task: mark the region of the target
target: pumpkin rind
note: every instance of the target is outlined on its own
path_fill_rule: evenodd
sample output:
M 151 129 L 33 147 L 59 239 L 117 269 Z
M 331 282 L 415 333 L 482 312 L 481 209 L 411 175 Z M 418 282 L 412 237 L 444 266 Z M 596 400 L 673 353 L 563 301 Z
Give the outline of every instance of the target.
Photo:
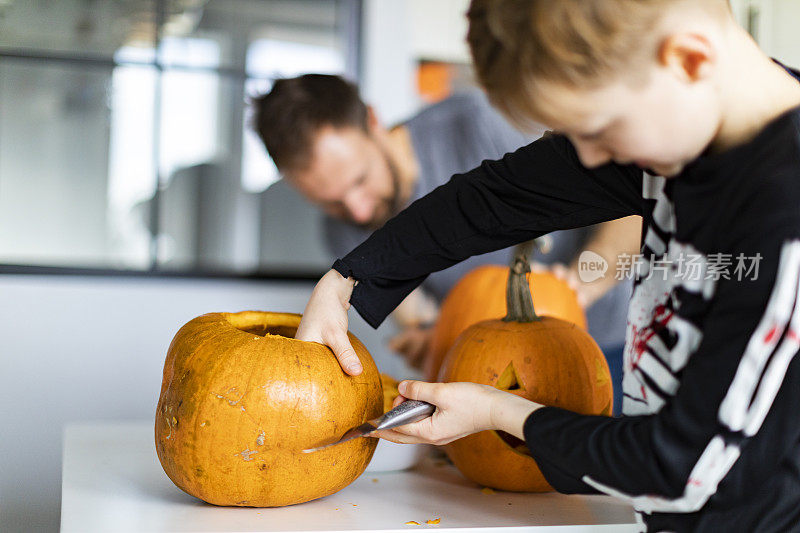
M 465 275 L 451 290 L 442 303 L 438 319 L 434 328 L 423 374 L 428 382 L 436 379 L 445 356 L 459 334 L 472 324 L 485 320 L 504 317 L 506 310 L 506 295 L 505 288 L 508 275 L 508 267 L 497 265 L 486 265 L 475 268 Z M 574 292 L 567 283 L 548 272 L 531 272 L 529 276 L 530 287 L 537 287 L 532 298 L 538 314 L 564 319 L 586 329 L 586 318 Z
M 529 279 L 530 267 L 527 259 L 532 242 L 518 245 L 507 276 L 506 289 L 507 314 L 501 319 L 483 321 L 469 327 L 459 336 L 447 355 L 438 377 L 444 382 L 465 381 L 486 384 L 544 405 L 558 407 L 582 414 L 611 414 L 613 392 L 608 367 L 602 352 L 586 331 L 573 323 L 556 318 L 538 316 L 534 309 Z M 522 440 L 498 431 L 483 431 L 455 441 L 446 446 L 445 451 L 453 463 L 467 478 L 486 486 L 509 491 L 543 492 L 552 490 Z
M 519 382 L 519 388 L 508 392 L 545 405 L 559 407 L 582 414 L 611 414 L 612 390 L 610 375 L 604 356 L 588 333 L 572 323 L 551 317 L 542 317 L 541 321 L 529 323 L 505 322 L 498 320 L 486 321 L 473 325 L 460 335 L 447 357 L 439 377 L 442 382 L 466 381 L 496 386 L 499 378 L 511 364 Z M 445 447 L 448 457 L 465 476 L 482 485 L 508 491 L 543 492 L 553 490 L 530 455 L 515 450 L 494 431 L 483 431 L 452 442 Z
M 240 313 L 212 313 L 195 318 L 180 329 L 168 349 L 155 423 L 156 452 L 167 475 L 180 489 L 207 502 L 218 505 L 266 507 L 296 504 L 329 495 L 348 485 L 364 471 L 377 445 L 377 438 L 363 438 L 305 455 L 301 450 L 341 436 L 348 429 L 383 413 L 382 385 L 374 362 L 362 343 L 350 333 L 351 342 L 365 370 L 355 378 L 344 373 L 330 349 L 320 344 L 297 341 L 292 338 L 302 316 L 294 314 L 247 311 Z

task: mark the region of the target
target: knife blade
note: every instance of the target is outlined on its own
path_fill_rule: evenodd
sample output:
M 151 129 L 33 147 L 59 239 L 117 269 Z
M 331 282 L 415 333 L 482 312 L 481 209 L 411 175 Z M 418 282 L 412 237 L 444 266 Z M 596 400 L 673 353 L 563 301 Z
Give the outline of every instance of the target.
M 349 430 L 338 440 L 321 444 L 314 447 L 302 450 L 303 453 L 309 453 L 340 444 L 356 438 L 367 436 L 378 430 L 389 429 L 419 421 L 432 415 L 435 411 L 436 407 L 430 403 L 416 400 L 407 400 L 397 406 L 381 416 L 366 422 Z

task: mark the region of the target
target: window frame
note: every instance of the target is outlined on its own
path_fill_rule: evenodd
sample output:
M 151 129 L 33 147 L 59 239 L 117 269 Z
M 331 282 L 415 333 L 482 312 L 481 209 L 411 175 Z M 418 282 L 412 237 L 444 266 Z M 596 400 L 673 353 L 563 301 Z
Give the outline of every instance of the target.
M 157 240 L 159 236 L 161 203 L 160 187 L 156 187 L 153 199 L 154 209 L 150 209 L 150 223 L 153 230 L 150 236 L 149 259 L 149 268 L 139 269 L 120 269 L 116 268 L 0 263 L 0 275 L 33 275 L 149 278 L 153 277 L 203 279 L 273 280 L 304 282 L 317 280 L 325 273 L 315 268 L 258 268 L 249 272 L 230 269 L 213 270 L 198 268 L 166 268 L 159 265 Z M 152 61 L 122 60 L 99 54 L 6 46 L 0 45 L 0 61 L 5 60 L 40 65 L 58 65 L 79 66 L 88 70 L 94 68 L 111 70 L 124 66 L 156 68 L 156 93 L 152 141 L 154 153 L 158 155 L 160 105 L 163 89 L 162 81 L 165 71 L 182 71 L 213 73 L 220 78 L 244 84 L 247 79 L 269 79 L 249 76 L 245 64 L 240 67 L 220 66 L 216 67 L 176 65 L 164 62 L 158 53 L 163 37 L 167 0 L 155 0 L 154 57 Z M 357 82 L 361 80 L 363 60 L 362 30 L 363 20 L 363 0 L 333 0 L 335 4 L 337 34 L 343 35 L 345 76 Z M 156 183 L 163 183 L 163 177 L 159 169 L 160 157 L 154 157 Z

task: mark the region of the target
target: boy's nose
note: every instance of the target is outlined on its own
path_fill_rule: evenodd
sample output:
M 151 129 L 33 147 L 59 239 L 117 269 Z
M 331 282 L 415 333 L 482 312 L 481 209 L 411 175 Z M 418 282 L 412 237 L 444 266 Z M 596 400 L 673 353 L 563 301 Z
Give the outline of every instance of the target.
M 581 162 L 585 167 L 590 168 L 601 166 L 611 161 L 612 159 L 611 153 L 594 143 L 583 142 L 579 141 L 573 141 L 575 147 L 579 158 Z

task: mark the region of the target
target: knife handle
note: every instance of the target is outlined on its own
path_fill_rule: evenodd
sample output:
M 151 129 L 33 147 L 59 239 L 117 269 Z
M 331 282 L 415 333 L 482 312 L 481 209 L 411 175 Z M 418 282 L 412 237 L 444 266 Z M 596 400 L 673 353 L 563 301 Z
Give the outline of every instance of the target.
M 377 430 L 388 429 L 412 423 L 426 418 L 432 415 L 436 409 L 434 405 L 427 402 L 415 400 L 407 400 L 371 422 Z

